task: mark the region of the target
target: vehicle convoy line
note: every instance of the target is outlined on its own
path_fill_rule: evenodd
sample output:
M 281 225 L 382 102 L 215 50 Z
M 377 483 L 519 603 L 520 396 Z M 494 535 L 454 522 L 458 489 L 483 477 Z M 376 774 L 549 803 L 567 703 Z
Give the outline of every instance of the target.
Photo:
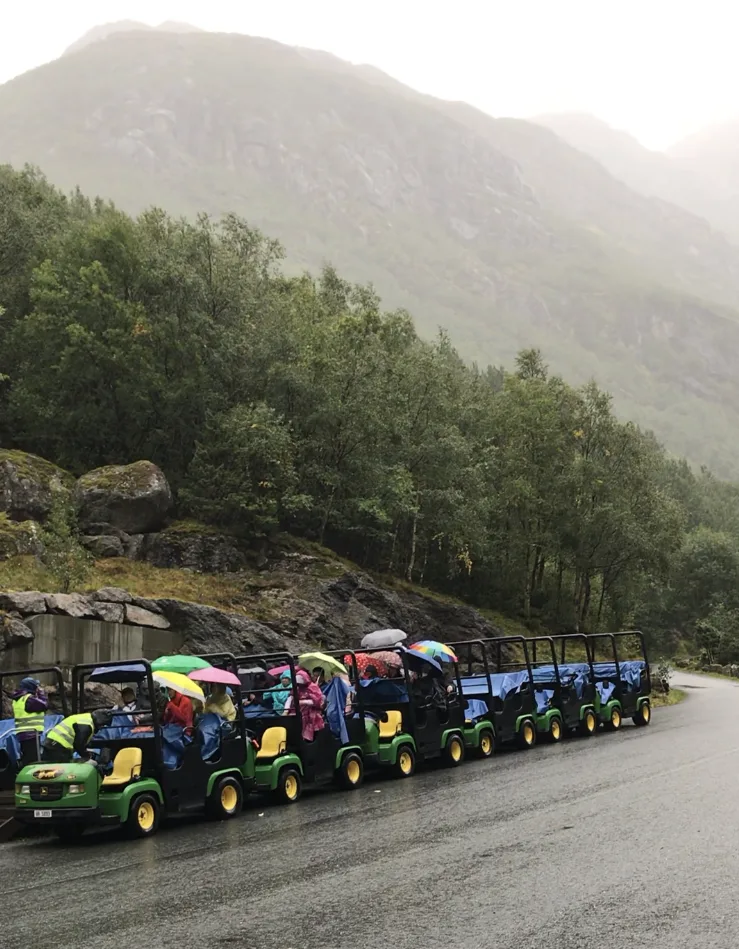
M 540 740 L 556 745 L 569 733 L 592 739 L 598 728 L 618 732 L 625 717 L 642 729 L 651 722 L 651 681 L 643 635 L 637 631 L 587 636 L 576 634 L 527 640 L 519 636 L 457 643 L 458 656 L 447 646 L 428 641 L 419 646 L 439 650 L 450 671 L 423 652 L 394 645 L 379 655 L 371 650 L 306 654 L 303 659 L 321 663 L 330 676 L 321 689 L 289 654 L 252 655 L 166 656 L 152 664 L 143 659 L 76 665 L 72 678 L 72 715 L 61 722 L 42 717 L 37 727 L 46 729 L 43 758 L 18 769 L 13 731 L 6 728 L 5 766 L 0 777 L 15 794 L 15 819 L 27 825 L 50 828 L 68 843 L 79 839 L 88 827 L 121 827 L 132 837 L 153 836 L 163 818 L 199 814 L 222 820 L 237 817 L 251 792 L 266 793 L 282 803 L 294 804 L 305 790 L 333 785 L 350 791 L 361 787 L 366 772 L 381 771 L 406 780 L 424 763 L 441 763 L 451 771 L 469 757 L 488 758 L 505 744 L 529 750 Z M 229 719 L 205 708 L 204 714 L 175 725 L 152 706 L 160 687 L 167 686 L 173 708 L 176 695 L 205 698 L 197 677 L 218 684 L 225 699 L 225 682 L 237 688 Z M 90 683 L 135 684 L 140 695 L 150 700 L 122 712 L 90 711 L 87 704 Z M 378 675 L 374 662 L 387 664 L 386 675 Z M 98 763 L 89 760 L 90 750 L 98 755 Z
M 45 900 L 21 897 L 25 888 L 13 887 L 18 909 L 3 919 L 3 937 L 11 945 L 40 940 L 53 924 L 54 940 L 68 949 L 115 949 L 138 938 L 159 949 L 225 945 L 246 949 L 457 949 L 525 949 L 584 949 L 595 944 L 615 949 L 735 949 L 739 932 L 736 880 L 739 876 L 739 853 L 733 832 L 735 786 L 739 773 L 732 723 L 739 711 L 739 691 L 716 679 L 676 707 L 657 711 L 651 729 L 628 729 L 607 740 L 548 745 L 536 756 L 509 754 L 474 763 L 468 769 L 419 772 L 414 781 L 378 781 L 363 795 L 332 793 L 307 796 L 300 808 L 267 807 L 263 816 L 210 825 L 207 835 L 199 822 L 179 822 L 169 832 L 121 850 L 103 836 L 86 838 L 74 849 L 47 840 L 11 843 L 0 849 L 0 875 L 7 880 L 22 870 L 25 879 L 70 886 L 69 898 L 54 906 L 53 923 Z M 80 877 L 81 863 L 90 867 L 90 876 Z

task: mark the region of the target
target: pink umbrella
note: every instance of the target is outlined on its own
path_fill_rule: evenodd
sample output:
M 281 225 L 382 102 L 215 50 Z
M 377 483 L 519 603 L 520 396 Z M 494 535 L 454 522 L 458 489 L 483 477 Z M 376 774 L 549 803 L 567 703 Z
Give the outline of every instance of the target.
M 276 678 L 280 678 L 281 675 L 286 672 L 290 675 L 290 668 L 289 664 L 283 664 L 269 669 L 267 674 Z M 310 673 L 298 666 L 295 666 L 296 673 L 301 672 L 308 676 L 309 679 L 311 679 Z
M 192 680 L 200 682 L 240 686 L 241 683 L 238 677 L 229 671 L 213 667 L 204 669 L 194 670 L 187 676 Z

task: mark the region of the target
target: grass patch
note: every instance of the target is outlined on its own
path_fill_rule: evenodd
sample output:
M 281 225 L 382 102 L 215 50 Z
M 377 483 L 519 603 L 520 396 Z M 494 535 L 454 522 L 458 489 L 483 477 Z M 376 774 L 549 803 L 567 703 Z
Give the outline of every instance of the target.
M 653 708 L 673 706 L 678 704 L 687 698 L 688 693 L 684 690 L 675 688 L 671 688 L 669 693 L 653 693 L 651 697 L 651 703 Z

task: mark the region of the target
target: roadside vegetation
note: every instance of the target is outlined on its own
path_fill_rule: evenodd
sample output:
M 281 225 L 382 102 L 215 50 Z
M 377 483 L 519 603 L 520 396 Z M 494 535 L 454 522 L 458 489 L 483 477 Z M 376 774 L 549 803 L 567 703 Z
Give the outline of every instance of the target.
M 739 659 L 739 489 L 668 455 L 653 435 L 615 417 L 610 397 L 591 382 L 578 388 L 551 374 L 538 350 L 521 351 L 512 369 L 464 364 L 443 332 L 433 341 L 420 340 L 408 312 L 386 312 L 372 288 L 350 284 L 328 266 L 319 275 L 284 276 L 281 246 L 236 217 L 188 222 L 153 209 L 134 219 L 102 201 L 60 194 L 35 172 L 0 169 L 3 220 L 0 270 L 0 445 L 34 452 L 77 475 L 97 466 L 147 458 L 163 467 L 177 495 L 178 514 L 230 530 L 245 544 L 259 547 L 284 532 L 330 548 L 369 572 L 467 602 L 532 630 L 643 628 L 654 651 L 670 655 L 686 643 L 720 663 Z M 69 542 L 54 564 L 29 569 L 65 572 L 68 588 L 90 587 L 121 570 L 120 582 L 153 592 L 139 565 L 85 564 Z M 226 579 L 170 576 L 163 584 L 206 602 L 231 600 Z

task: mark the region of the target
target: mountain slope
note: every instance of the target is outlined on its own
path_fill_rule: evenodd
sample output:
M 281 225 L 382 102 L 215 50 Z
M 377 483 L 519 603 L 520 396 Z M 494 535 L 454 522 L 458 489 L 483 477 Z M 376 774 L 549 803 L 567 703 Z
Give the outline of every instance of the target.
M 615 177 L 640 194 L 669 202 L 709 221 L 713 227 L 723 231 L 735 242 L 739 242 L 739 203 L 726 201 L 712 180 L 702 177 L 667 154 L 645 148 L 630 134 L 613 128 L 595 117 L 586 114 L 562 113 L 535 117 L 532 121 L 551 130 L 574 147 L 595 159 Z
M 522 346 L 541 345 L 553 367 L 577 381 L 593 376 L 614 391 L 619 409 L 655 429 L 673 448 L 724 473 L 739 472 L 739 450 L 726 435 L 739 421 L 739 318 L 732 305 L 739 295 L 739 251 L 701 220 L 667 203 L 638 195 L 550 131 L 526 122 L 495 120 L 461 103 L 446 103 L 410 90 L 371 67 L 354 67 L 326 54 L 236 35 L 146 31 L 115 33 L 0 87 L 0 161 L 38 163 L 55 183 L 108 195 L 130 211 L 155 202 L 179 213 L 237 211 L 288 246 L 290 267 L 319 266 L 329 258 L 348 278 L 374 282 L 388 305 L 411 309 L 422 333 L 444 324 L 465 357 L 500 363 Z
M 710 184 L 724 199 L 736 202 L 739 197 L 739 120 L 709 126 L 678 142 L 667 151 L 674 162 L 701 181 Z

